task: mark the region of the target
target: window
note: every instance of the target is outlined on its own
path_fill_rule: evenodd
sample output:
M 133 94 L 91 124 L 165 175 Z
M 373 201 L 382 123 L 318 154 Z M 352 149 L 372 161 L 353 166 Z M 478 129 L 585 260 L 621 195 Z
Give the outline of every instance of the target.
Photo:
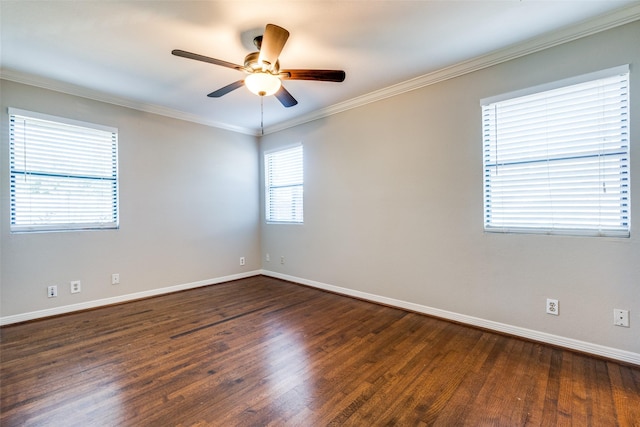
M 628 237 L 630 220 L 629 136 L 628 106 L 629 96 L 628 65 L 595 73 L 482 101 L 484 173 L 484 227 L 486 231 L 539 233 Z
M 266 218 L 267 222 L 276 223 L 303 223 L 303 148 L 301 144 L 285 149 L 265 153 L 265 196 Z
M 118 228 L 117 138 L 117 129 L 10 108 L 10 228 L 13 232 Z

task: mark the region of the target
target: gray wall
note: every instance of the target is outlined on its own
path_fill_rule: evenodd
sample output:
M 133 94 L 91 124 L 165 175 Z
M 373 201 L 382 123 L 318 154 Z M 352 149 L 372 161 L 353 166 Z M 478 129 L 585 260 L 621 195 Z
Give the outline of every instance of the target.
M 640 22 L 634 23 L 449 80 L 263 137 L 261 150 L 299 142 L 304 143 L 305 167 L 305 225 L 265 225 L 262 229 L 262 256 L 269 252 L 272 262 L 263 262 L 265 271 L 434 308 L 640 354 L 640 189 L 640 78 Z M 630 238 L 599 238 L 483 233 L 483 220 L 480 98 L 624 64 L 631 63 L 632 218 Z M 613 307 L 631 311 L 631 328 L 613 327 Z M 547 297 L 560 299 L 560 317 L 545 314 Z M 285 265 L 278 262 L 285 255 Z
M 66 306 L 222 277 L 260 269 L 259 230 L 258 140 L 254 137 L 151 114 L 3 80 L 1 88 L 2 153 L 1 158 L 1 255 L 0 310 L 3 317 Z M 119 128 L 119 150 L 120 230 L 9 234 L 8 120 L 7 111 L 8 106 L 111 126 Z M 69 294 L 69 280 L 82 280 L 82 293 Z M 59 297 L 49 299 L 46 295 L 47 285 L 58 285 Z M 111 285 L 111 273 L 120 273 L 121 285 Z M 244 267 L 239 266 L 239 256 L 245 256 L 247 261 Z
M 484 233 L 482 227 L 482 176 L 480 106 L 481 98 L 630 62 L 632 89 L 640 88 L 640 21 L 612 30 L 263 137 L 259 148 L 256 138 L 2 80 L 1 113 L 2 134 L 0 220 L 1 245 L 0 315 L 4 317 L 154 290 L 260 270 L 433 308 L 640 354 L 640 266 L 639 219 L 640 158 L 635 147 L 640 138 L 640 96 L 632 96 L 631 120 L 632 160 L 631 170 L 632 208 L 631 238 L 622 239 Z M 23 234 L 9 234 L 7 106 L 119 127 L 121 229 L 114 231 Z M 305 224 L 299 225 L 263 225 L 261 151 L 302 141 L 305 152 Z M 631 329 L 612 326 L 613 307 L 631 310 Z M 560 299 L 560 317 L 544 314 L 545 298 Z M 70 295 L 67 282 L 82 279 L 82 293 Z M 58 284 L 60 297 L 47 299 L 46 285 Z M 110 274 L 121 274 L 121 285 L 111 286 Z M 238 265 L 239 256 L 248 257 L 245 268 Z M 268 252 L 272 262 L 261 261 Z

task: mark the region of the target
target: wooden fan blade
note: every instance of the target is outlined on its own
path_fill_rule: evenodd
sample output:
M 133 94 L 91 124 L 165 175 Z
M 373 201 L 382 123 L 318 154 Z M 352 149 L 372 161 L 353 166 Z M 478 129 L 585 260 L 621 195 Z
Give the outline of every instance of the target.
M 229 68 L 235 69 L 240 71 L 244 71 L 245 69 L 243 66 L 217 59 L 193 53 L 182 50 L 176 49 L 171 52 L 173 55 L 186 58 L 209 63 Z
M 222 96 L 244 85 L 244 80 L 239 80 L 208 94 L 207 96 L 209 97 L 213 97 L 217 98 Z
M 341 82 L 345 80 L 346 75 L 344 71 L 340 70 L 308 70 L 302 69 L 300 70 L 288 69 L 286 70 L 281 70 L 279 74 L 281 79 L 298 80 L 313 80 L 318 81 Z
M 259 63 L 265 63 L 270 70 L 274 66 L 289 36 L 289 32 L 283 28 L 273 24 L 267 24 L 261 43 L 259 59 Z
M 283 106 L 287 108 L 294 106 L 298 103 L 296 99 L 283 87 L 285 86 L 281 86 L 279 90 L 274 94 L 276 98 L 280 101 Z

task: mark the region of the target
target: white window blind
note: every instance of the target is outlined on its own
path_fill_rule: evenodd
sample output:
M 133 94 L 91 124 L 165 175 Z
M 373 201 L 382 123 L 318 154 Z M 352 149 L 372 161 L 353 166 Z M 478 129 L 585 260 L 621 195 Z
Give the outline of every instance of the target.
M 484 171 L 484 226 L 487 231 L 613 236 L 629 236 L 630 181 L 629 174 L 629 96 L 628 65 L 599 73 L 599 78 L 522 96 L 482 104 Z
M 278 223 L 303 223 L 303 149 L 302 144 L 289 148 L 265 153 L 265 196 L 266 218 L 267 222 Z
M 107 228 L 118 228 L 117 129 L 10 108 L 10 205 L 11 231 L 38 231 Z

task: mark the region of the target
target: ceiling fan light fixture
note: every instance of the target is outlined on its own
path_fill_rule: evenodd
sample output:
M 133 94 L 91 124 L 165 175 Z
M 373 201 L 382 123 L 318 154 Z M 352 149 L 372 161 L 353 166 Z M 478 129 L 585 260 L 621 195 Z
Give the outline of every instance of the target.
M 282 84 L 281 80 L 306 80 L 332 82 L 341 82 L 345 80 L 345 72 L 341 70 L 305 69 L 295 69 L 281 70 L 278 58 L 289 36 L 289 32 L 285 29 L 273 24 L 266 24 L 264 35 L 254 38 L 254 43 L 259 51 L 250 53 L 245 56 L 244 65 L 240 65 L 222 60 L 178 49 L 171 50 L 172 55 L 208 63 L 240 71 L 248 74 L 245 79 L 236 81 L 206 95 L 211 98 L 219 98 L 245 85 L 253 93 L 261 97 L 272 95 L 286 108 L 292 107 L 298 104 L 297 100 L 290 94 Z
M 275 94 L 281 88 L 281 80 L 276 76 L 267 72 L 256 72 L 247 76 L 244 81 L 247 88 L 253 93 L 260 96 L 267 96 Z

